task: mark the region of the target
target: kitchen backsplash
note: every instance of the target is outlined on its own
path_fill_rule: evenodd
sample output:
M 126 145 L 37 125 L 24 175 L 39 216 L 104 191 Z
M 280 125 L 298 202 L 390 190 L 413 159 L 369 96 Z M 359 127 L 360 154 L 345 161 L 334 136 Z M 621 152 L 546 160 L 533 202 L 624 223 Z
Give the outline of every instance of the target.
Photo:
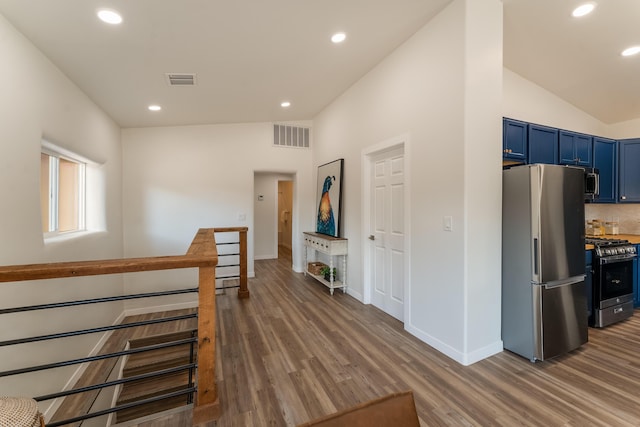
M 591 204 L 587 203 L 585 206 L 585 220 L 600 219 L 607 221 L 619 221 L 619 234 L 635 234 L 640 235 L 640 204 Z

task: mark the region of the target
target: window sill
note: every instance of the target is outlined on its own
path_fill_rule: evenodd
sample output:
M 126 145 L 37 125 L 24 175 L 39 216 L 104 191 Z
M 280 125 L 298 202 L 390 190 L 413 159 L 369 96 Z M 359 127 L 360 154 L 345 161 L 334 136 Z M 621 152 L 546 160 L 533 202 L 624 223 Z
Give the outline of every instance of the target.
M 83 230 L 81 231 L 73 231 L 61 233 L 52 234 L 48 234 L 44 235 L 44 244 L 46 244 L 70 241 L 92 235 L 103 233 L 102 231 Z

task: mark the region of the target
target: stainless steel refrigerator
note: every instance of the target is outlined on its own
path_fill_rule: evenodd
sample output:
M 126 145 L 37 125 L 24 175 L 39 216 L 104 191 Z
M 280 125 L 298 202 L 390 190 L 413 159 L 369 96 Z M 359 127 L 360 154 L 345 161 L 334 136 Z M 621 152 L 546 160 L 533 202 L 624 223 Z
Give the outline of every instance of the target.
M 502 288 L 502 336 L 504 348 L 528 358 L 533 362 L 551 358 L 577 348 L 588 341 L 588 326 L 587 299 L 585 287 L 584 204 L 584 169 L 556 165 L 534 164 L 515 167 L 503 171 Z

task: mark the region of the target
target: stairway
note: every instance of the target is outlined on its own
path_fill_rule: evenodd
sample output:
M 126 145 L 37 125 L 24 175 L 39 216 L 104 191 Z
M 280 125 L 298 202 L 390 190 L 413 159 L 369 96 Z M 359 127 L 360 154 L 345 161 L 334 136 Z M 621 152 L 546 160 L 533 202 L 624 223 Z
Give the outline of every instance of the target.
M 167 374 L 157 377 L 142 379 L 123 384 L 117 403 L 118 406 L 186 389 L 189 385 L 189 370 L 185 369 L 177 372 Z M 131 355 L 125 365 L 123 371 L 123 378 L 130 377 L 171 368 L 190 363 L 190 344 L 182 344 L 177 346 L 147 351 Z M 120 423 L 182 406 L 188 404 L 188 395 L 185 394 L 118 411 L 116 415 L 116 423 Z M 128 341 L 131 349 L 191 338 L 192 330 L 147 337 Z M 197 343 L 194 343 L 194 358 L 197 347 Z

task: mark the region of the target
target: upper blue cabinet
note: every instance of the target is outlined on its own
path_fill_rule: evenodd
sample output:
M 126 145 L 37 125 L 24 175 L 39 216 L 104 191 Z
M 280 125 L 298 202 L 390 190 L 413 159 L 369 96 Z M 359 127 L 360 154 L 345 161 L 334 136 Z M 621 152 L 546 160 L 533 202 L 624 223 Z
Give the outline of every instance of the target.
M 618 157 L 617 148 L 617 141 L 609 139 L 597 137 L 593 137 L 593 167 L 599 170 L 599 198 L 593 201 L 597 203 L 615 203 L 617 200 L 616 192 L 617 186 L 617 161 Z
M 558 164 L 558 129 L 549 127 L 532 124 L 529 124 L 528 129 L 528 163 L 535 163 Z
M 640 138 L 624 140 L 619 141 L 619 202 L 640 202 Z
M 503 158 L 523 162 L 521 163 L 526 163 L 527 147 L 527 131 L 528 123 L 505 118 L 503 121 Z
M 593 136 L 562 130 L 559 133 L 559 163 L 566 165 L 575 165 L 587 167 L 592 167 L 592 160 L 593 140 Z

